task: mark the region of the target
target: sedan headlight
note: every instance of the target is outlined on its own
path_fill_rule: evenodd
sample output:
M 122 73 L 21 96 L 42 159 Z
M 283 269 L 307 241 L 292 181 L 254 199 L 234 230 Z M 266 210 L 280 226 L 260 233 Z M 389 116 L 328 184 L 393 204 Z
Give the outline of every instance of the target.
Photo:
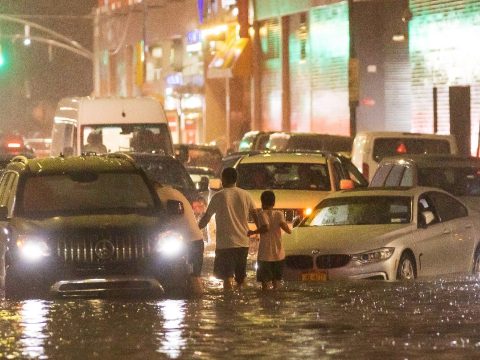
M 19 236 L 16 243 L 20 253 L 24 258 L 28 260 L 35 261 L 50 255 L 50 251 L 46 242 L 46 241 L 41 238 L 28 236 Z
M 185 243 L 181 234 L 173 231 L 167 231 L 159 235 L 157 240 L 156 251 L 165 255 L 169 257 L 173 257 L 177 256 L 183 252 L 185 248 Z
M 392 256 L 394 252 L 394 248 L 388 247 L 377 249 L 370 251 L 352 255 L 352 260 L 360 263 L 361 264 L 365 264 L 383 261 L 388 259 Z

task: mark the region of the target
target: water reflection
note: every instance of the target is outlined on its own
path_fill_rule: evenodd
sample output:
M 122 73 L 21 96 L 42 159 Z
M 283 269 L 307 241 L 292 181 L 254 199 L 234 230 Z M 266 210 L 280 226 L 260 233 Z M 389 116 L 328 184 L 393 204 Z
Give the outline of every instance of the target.
M 163 336 L 159 352 L 168 356 L 169 358 L 174 359 L 178 358 L 181 354 L 181 350 L 186 346 L 186 341 L 184 331 L 185 310 L 186 302 L 178 300 L 167 300 L 160 303 L 159 308 L 161 317 L 164 319 L 163 328 Z
M 22 328 L 22 332 L 20 342 L 23 356 L 30 358 L 45 358 L 45 342 L 46 336 L 45 331 L 47 323 L 47 317 L 49 310 L 49 304 L 43 301 L 37 300 L 30 300 L 22 303 L 20 311 L 20 323 Z

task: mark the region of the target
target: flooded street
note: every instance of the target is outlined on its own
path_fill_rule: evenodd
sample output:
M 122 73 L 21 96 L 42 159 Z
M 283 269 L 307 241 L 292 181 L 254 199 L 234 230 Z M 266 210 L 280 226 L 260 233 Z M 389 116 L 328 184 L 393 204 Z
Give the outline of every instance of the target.
M 151 359 L 274 358 L 325 358 L 401 359 L 422 358 L 451 359 L 477 358 L 480 351 L 480 282 L 473 278 L 440 279 L 410 283 L 392 283 L 368 281 L 356 282 L 333 282 L 317 284 L 288 284 L 279 292 L 261 293 L 251 271 L 247 286 L 243 291 L 224 294 L 217 281 L 208 279 L 209 268 L 205 272 L 206 291 L 203 297 L 195 299 L 104 299 L 32 300 L 17 302 L 5 300 L 1 301 L 0 344 L 1 358 L 78 359 L 94 358 L 105 359 Z

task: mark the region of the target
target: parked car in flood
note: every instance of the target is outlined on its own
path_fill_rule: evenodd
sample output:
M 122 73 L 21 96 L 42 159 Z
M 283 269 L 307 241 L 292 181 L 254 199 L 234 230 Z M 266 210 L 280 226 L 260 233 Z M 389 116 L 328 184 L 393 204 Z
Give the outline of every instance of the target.
M 458 150 L 456 140 L 453 135 L 423 134 L 418 133 L 377 131 L 365 131 L 356 134 L 353 144 L 351 156 L 352 161 L 363 174 L 367 180 L 371 180 L 379 162 L 385 157 L 397 155 L 416 154 L 458 154 Z
M 263 153 L 246 156 L 239 160 L 235 166 L 238 172 L 237 186 L 250 192 L 259 209 L 261 207 L 260 195 L 265 189 L 273 190 L 276 195 L 276 207 L 284 211 L 287 221 L 292 222 L 294 218 L 298 216 L 302 217 L 310 212 L 316 205 L 321 200 L 331 192 L 341 189 L 341 180 L 352 180 L 356 187 L 367 186 L 367 182 L 351 162 L 340 155 L 330 153 L 286 152 L 278 152 L 276 153 Z
M 384 158 L 380 163 L 371 181 L 369 186 L 373 187 L 396 186 L 421 186 L 438 187 L 458 197 L 468 206 L 474 210 L 480 211 L 480 159 L 475 157 L 468 157 L 456 155 L 435 155 L 408 155 L 389 157 Z
M 480 272 L 479 230 L 477 217 L 471 214 L 465 205 L 457 199 L 443 190 L 424 187 L 413 188 L 371 188 L 333 193 L 324 199 L 315 209 L 312 214 L 293 230 L 291 235 L 285 235 L 284 242 L 286 257 L 284 279 L 309 282 L 342 279 L 410 280 L 419 277 L 458 273 L 468 274 Z

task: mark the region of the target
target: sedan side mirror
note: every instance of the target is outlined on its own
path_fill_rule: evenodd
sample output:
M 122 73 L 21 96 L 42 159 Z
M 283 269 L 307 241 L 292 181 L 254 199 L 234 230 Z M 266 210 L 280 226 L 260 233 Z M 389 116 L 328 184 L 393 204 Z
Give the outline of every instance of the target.
M 173 200 L 168 200 L 167 203 L 167 210 L 168 214 L 173 215 L 183 215 L 184 213 L 184 206 L 182 202 L 181 201 Z
M 420 222 L 420 227 L 422 228 L 426 228 L 435 220 L 435 216 L 432 211 L 423 211 L 422 213 L 421 211 Z

